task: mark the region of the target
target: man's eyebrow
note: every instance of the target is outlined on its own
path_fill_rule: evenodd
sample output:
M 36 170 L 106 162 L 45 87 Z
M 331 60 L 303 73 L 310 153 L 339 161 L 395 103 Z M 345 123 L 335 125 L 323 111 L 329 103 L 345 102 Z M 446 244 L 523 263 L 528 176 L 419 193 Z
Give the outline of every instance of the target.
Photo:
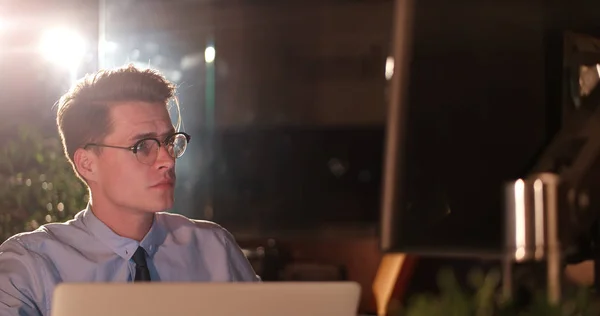
M 132 141 L 135 141 L 140 140 L 146 138 L 157 138 L 166 137 L 171 134 L 175 133 L 175 128 L 171 129 L 166 132 L 159 135 L 155 132 L 148 132 L 134 135 L 128 140 Z
M 135 141 L 146 138 L 157 137 L 158 135 L 154 132 L 149 132 L 145 133 L 137 134 L 129 138 L 130 141 Z

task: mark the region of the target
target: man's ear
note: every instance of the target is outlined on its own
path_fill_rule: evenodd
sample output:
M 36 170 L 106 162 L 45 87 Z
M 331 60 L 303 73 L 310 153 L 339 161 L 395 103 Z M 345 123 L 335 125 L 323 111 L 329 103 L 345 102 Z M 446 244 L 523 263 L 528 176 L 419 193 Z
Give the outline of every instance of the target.
M 87 181 L 95 181 L 97 177 L 97 155 L 92 151 L 80 148 L 75 151 L 74 156 L 74 164 L 78 173 Z

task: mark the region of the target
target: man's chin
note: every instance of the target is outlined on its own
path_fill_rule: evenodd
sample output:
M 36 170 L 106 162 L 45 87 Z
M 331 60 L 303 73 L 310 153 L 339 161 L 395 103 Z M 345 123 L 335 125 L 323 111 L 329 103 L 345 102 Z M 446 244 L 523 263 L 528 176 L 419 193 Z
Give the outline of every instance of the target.
M 150 205 L 146 208 L 148 212 L 154 213 L 159 212 L 163 212 L 171 210 L 174 204 L 174 202 L 171 198 L 171 200 L 167 200 L 159 201 Z
M 169 210 L 173 207 L 174 203 L 174 190 L 161 190 L 159 191 L 149 192 L 147 196 L 148 196 L 147 201 L 150 203 L 147 205 L 150 212 L 161 212 Z

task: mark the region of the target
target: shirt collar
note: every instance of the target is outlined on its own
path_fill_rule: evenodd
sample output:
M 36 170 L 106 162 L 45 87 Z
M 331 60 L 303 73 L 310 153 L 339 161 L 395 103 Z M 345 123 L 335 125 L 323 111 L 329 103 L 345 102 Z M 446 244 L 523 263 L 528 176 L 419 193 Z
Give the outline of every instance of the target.
M 165 230 L 159 223 L 158 216 L 155 216 L 151 229 L 141 242 L 140 244 L 135 240 L 121 236 L 117 234 L 105 224 L 95 216 L 89 203 L 86 208 L 82 213 L 82 222 L 86 229 L 100 241 L 118 255 L 127 260 L 131 259 L 138 246 L 142 246 L 151 258 L 156 252 L 159 246 L 166 236 Z
M 167 235 L 167 231 L 163 225 L 161 225 L 161 213 L 155 213 L 154 220 L 152 226 L 147 234 L 142 240 L 140 244 L 146 251 L 149 257 L 152 258 L 158 249 L 158 248 L 164 241 Z

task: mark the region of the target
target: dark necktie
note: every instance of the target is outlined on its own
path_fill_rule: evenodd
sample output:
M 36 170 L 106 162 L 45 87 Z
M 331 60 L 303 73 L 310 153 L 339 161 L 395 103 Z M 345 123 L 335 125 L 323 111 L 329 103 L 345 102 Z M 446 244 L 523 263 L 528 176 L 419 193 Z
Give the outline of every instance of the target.
M 151 281 L 150 275 L 146 260 L 146 252 L 140 245 L 135 252 L 132 258 L 136 265 L 136 270 L 134 282 Z

